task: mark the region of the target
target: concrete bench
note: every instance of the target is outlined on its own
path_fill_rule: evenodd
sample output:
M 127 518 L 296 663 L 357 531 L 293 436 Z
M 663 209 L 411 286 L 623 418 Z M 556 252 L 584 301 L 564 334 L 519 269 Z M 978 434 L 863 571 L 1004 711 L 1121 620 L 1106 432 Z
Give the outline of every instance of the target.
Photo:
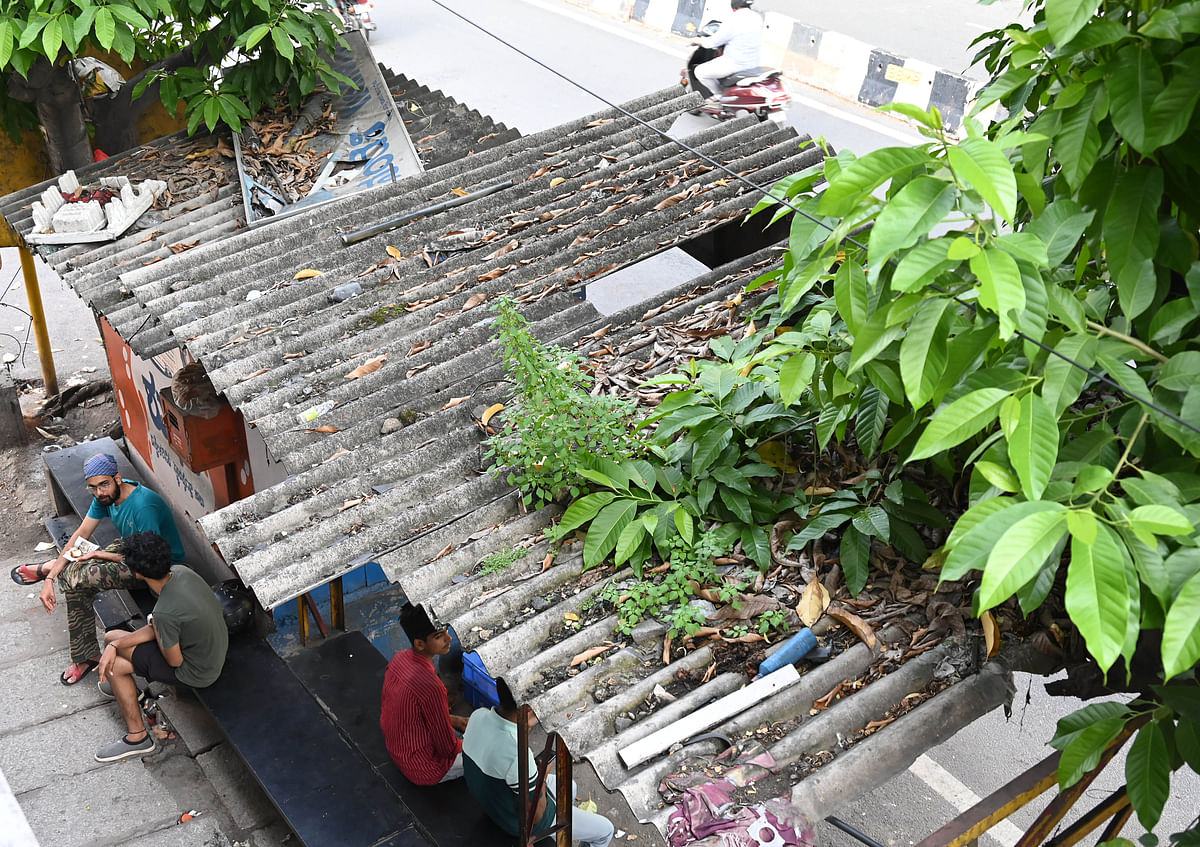
M 382 687 L 388 661 L 362 632 L 348 630 L 289 660 L 298 677 L 325 708 L 338 729 L 367 760 L 375 771 L 414 813 L 414 823 L 435 847 L 514 847 L 516 839 L 506 834 L 490 820 L 474 800 L 463 779 L 436 786 L 417 786 L 408 781 L 390 758 L 379 724 Z M 554 844 L 552 837 L 537 841 L 538 847 Z

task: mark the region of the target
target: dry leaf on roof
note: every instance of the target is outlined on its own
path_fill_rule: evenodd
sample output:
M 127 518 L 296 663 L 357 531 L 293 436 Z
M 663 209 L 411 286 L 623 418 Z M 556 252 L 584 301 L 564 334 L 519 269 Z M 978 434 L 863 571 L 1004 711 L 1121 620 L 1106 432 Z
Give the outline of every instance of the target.
M 540 177 L 545 175 L 550 169 L 549 165 L 544 165 L 532 174 L 530 175 L 529 180 L 540 178 Z
M 326 459 L 320 464 L 325 464 L 345 455 L 349 455 L 351 451 L 343 447 L 339 447 Z
M 403 259 L 403 253 L 397 248 L 388 244 L 385 248 L 385 250 L 390 257 L 396 260 L 400 260 Z
M 655 211 L 663 210 L 672 206 L 684 200 L 690 195 L 685 191 L 668 197 L 661 201 L 653 207 Z
M 576 237 L 569 246 L 572 247 L 578 246 L 587 242 L 593 237 L 594 233 L 586 233 Z
M 450 554 L 456 549 L 456 545 L 453 543 L 448 544 L 429 561 L 436 561 Z
M 321 275 L 324 273 L 318 269 L 307 268 L 299 271 L 294 275 L 293 279 L 298 280 L 306 279 L 316 277 Z
M 284 354 L 283 357 L 284 360 L 291 360 L 296 359 L 303 358 L 308 354 L 302 351 L 302 352 Z
M 461 310 L 464 312 L 474 308 L 486 302 L 487 298 L 487 293 L 479 292 L 472 295 L 464 304 Z
M 209 156 L 218 151 L 216 147 L 211 147 L 186 155 L 184 159 L 192 160 Z
M 485 282 L 494 280 L 516 267 L 515 265 L 510 265 L 494 269 L 487 273 L 477 276 L 477 280 L 481 282 Z
M 563 177 L 556 177 L 549 182 L 549 187 L 553 188 L 558 186 L 566 181 Z
M 323 433 L 327 434 L 336 433 L 340 431 L 338 428 L 331 425 L 323 425 L 321 426 L 304 430 L 305 432 L 312 433 Z
M 999 627 L 991 611 L 984 611 L 981 620 L 984 632 L 988 658 L 994 657 L 1000 646 L 1000 632 Z
M 368 361 L 357 367 L 349 373 L 345 375 L 344 379 L 357 379 L 381 369 L 389 355 L 385 353 Z
M 159 256 L 146 261 L 141 263 L 142 266 L 148 266 L 163 260 L 164 257 Z
M 748 596 L 742 595 L 739 599 L 739 604 L 736 609 L 733 604 L 729 604 L 717 610 L 717 612 L 709 616 L 709 620 L 747 620 L 768 611 L 782 608 L 782 604 L 774 598 L 768 595 L 756 595 Z
M 519 241 L 515 239 L 498 248 L 494 251 L 485 257 L 489 259 L 496 258 L 514 250 L 519 246 Z
M 607 643 L 594 646 L 583 651 L 573 657 L 570 663 L 570 667 L 575 667 L 617 647 L 618 645 L 608 641 Z
M 425 339 L 424 341 L 413 344 L 406 356 L 412 356 L 428 349 L 432 344 L 432 339 Z
M 467 196 L 468 192 L 461 188 L 451 188 L 451 193 L 457 196 L 462 197 Z
M 367 498 L 361 497 L 358 498 L 345 500 L 338 510 L 339 513 L 356 506 L 362 503 Z
M 592 121 L 585 125 L 587 127 L 596 127 L 604 125 L 612 122 L 616 119 L 612 118 L 603 118 Z
M 426 362 L 406 371 L 406 378 L 412 378 L 416 374 L 425 369 L 432 366 L 433 362 Z
M 468 396 L 456 397 L 451 399 L 444 404 L 439 411 L 443 411 L 459 405 L 469 399 L 469 394 Z
M 869 649 L 874 650 L 877 642 L 874 630 L 865 620 L 849 611 L 839 604 L 831 604 L 825 612 L 852 630 Z
M 830 596 L 828 591 L 820 581 L 814 579 L 806 585 L 796 609 L 797 614 L 804 625 L 810 627 L 820 619 L 830 604 Z
M 170 245 L 168 247 L 173 253 L 178 254 L 198 246 L 199 240 L 191 242 L 182 242 Z

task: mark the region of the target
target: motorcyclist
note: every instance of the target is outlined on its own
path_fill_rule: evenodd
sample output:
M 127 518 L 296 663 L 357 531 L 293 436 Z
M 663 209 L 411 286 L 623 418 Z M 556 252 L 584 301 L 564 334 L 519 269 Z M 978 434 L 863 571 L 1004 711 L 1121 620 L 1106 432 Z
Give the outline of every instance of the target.
M 724 52 L 716 58 L 695 67 L 694 74 L 704 96 L 714 99 L 721 93 L 720 80 L 742 71 L 759 67 L 763 26 L 763 17 L 752 8 L 754 0 L 730 0 L 732 13 L 715 34 L 701 37 L 698 43 L 703 47 L 713 49 L 724 46 Z

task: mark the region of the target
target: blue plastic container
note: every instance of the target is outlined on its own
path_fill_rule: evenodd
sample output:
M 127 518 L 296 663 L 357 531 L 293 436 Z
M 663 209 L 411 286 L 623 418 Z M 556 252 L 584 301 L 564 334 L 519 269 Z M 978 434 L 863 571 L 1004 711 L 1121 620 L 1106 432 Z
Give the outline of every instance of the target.
M 765 676 L 784 666 L 801 660 L 813 649 L 818 645 L 816 637 L 809 628 L 805 627 L 792 637 L 760 664 L 758 676 Z
M 495 679 L 489 675 L 477 653 L 471 652 L 462 653 L 463 660 L 463 695 L 473 708 L 487 708 L 499 705 Z

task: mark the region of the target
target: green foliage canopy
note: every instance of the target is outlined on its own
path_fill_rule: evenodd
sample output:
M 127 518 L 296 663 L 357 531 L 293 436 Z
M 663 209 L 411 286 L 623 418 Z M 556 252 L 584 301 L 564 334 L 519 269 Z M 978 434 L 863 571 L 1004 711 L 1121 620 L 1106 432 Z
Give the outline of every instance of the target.
M 284 90 L 294 105 L 322 85 L 335 90 L 350 81 L 332 70 L 327 58 L 336 44 L 338 20 L 325 3 L 315 5 L 295 0 L 0 0 L 0 81 L 12 73 L 26 78 L 39 62 L 58 68 L 70 57 L 114 53 L 127 63 L 141 61 L 151 68 L 136 84 L 135 96 L 157 80 L 163 104 L 173 113 L 180 99 L 185 102 L 189 131 L 195 132 L 202 122 L 210 131 L 223 122 L 234 129 Z M 0 120 L 10 131 L 35 122 L 29 105 L 0 94 Z

